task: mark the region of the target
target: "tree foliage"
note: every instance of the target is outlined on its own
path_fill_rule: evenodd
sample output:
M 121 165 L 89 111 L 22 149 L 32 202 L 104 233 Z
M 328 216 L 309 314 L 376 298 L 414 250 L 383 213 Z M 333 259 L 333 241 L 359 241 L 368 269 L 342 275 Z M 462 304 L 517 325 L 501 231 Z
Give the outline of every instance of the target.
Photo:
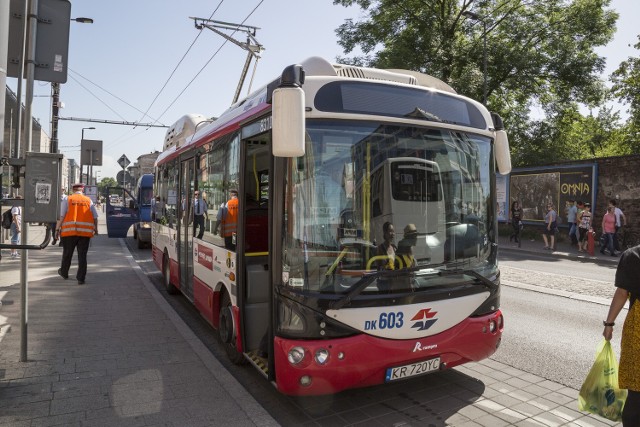
M 532 161 L 565 159 L 573 151 L 562 133 L 571 129 L 566 120 L 578 119 L 577 105 L 597 106 L 603 102 L 607 90 L 599 77 L 605 66 L 605 59 L 596 54 L 595 48 L 606 45 L 614 34 L 617 14 L 609 8 L 610 0 L 402 0 L 334 0 L 334 4 L 360 7 L 364 14 L 359 20 L 348 20 L 336 30 L 340 44 L 347 55 L 359 49 L 358 55 L 338 58 L 340 62 L 384 68 L 405 68 L 430 74 L 447 82 L 460 93 L 481 100 L 483 92 L 483 61 L 486 47 L 488 107 L 503 116 L 508 127 L 515 165 L 524 165 Z M 466 18 L 465 12 L 474 12 L 480 19 Z
M 104 177 L 106 178 L 102 178 L 98 184 L 98 190 L 99 194 L 103 194 L 106 192 L 106 188 L 109 187 L 116 187 L 119 185 L 118 184 L 114 178 L 110 177 Z
M 622 145 L 629 151 L 635 153 L 640 152 L 640 57 L 631 57 L 621 63 L 618 68 L 611 77 L 611 81 L 613 82 L 612 93 L 623 101 L 628 107 L 629 119 L 624 130 L 625 136 Z M 635 49 L 640 50 L 640 34 L 638 37 L 639 42 L 633 46 Z

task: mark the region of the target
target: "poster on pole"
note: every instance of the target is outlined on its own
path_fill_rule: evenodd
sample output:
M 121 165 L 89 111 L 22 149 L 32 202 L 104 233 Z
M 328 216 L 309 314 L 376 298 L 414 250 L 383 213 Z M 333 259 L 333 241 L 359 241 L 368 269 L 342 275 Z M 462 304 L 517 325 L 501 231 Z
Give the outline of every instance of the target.
M 91 199 L 94 204 L 96 204 L 98 199 L 98 187 L 94 185 L 87 185 L 84 190 L 84 194 Z
M 518 201 L 523 209 L 523 220 L 542 223 L 547 212 L 546 206 L 551 204 L 558 214 L 560 225 L 566 226 L 566 213 L 565 208 L 569 200 L 595 203 L 595 191 L 597 180 L 597 168 L 595 164 L 589 164 L 562 166 L 552 166 L 540 168 L 518 169 L 511 172 L 509 182 L 509 202 Z

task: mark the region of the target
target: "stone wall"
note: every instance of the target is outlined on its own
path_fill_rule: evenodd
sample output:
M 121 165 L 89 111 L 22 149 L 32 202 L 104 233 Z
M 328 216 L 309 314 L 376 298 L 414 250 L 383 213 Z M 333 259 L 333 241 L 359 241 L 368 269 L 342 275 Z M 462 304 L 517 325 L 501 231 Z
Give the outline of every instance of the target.
M 616 199 L 617 205 L 625 214 L 627 221 L 626 231 L 634 236 L 628 240 L 640 243 L 640 155 L 609 157 L 590 160 L 598 164 L 596 206 L 592 210 L 594 214 L 594 226 L 599 235 L 601 228 L 602 217 L 605 213 L 609 200 Z M 584 160 L 559 163 L 556 165 L 583 164 L 589 162 Z

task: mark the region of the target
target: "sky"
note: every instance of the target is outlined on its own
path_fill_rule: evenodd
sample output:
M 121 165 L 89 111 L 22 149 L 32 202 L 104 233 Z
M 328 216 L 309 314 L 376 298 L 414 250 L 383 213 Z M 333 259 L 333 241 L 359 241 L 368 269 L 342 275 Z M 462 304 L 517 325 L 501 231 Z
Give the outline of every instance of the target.
M 331 61 L 343 54 L 334 30 L 348 18 L 358 19 L 362 13 L 359 9 L 333 5 L 332 0 L 135 0 L 72 0 L 71 17 L 92 17 L 94 24 L 71 23 L 67 82 L 61 85 L 60 100 L 65 104 L 58 114 L 62 117 L 170 125 L 186 114 L 197 113 L 208 117 L 219 116 L 231 104 L 247 54 L 244 50 L 207 29 L 198 32 L 190 16 L 258 27 L 255 37 L 264 47 L 251 88 L 255 90 L 277 77 L 286 65 L 299 62 L 311 56 L 321 56 Z M 123 153 L 133 162 L 141 155 L 161 150 L 166 129 L 158 127 L 138 127 L 70 120 L 59 120 L 59 150 L 68 157 L 80 161 L 80 142 L 84 127 L 84 139 L 103 140 L 103 165 L 92 168 L 98 180 L 106 177 L 115 177 L 120 168 L 117 161 Z M 613 0 L 611 7 L 620 13 L 615 40 L 597 52 L 608 59 L 603 79 L 615 70 L 620 62 L 638 53 L 633 48 L 639 32 L 634 22 L 640 17 L 640 1 Z M 50 83 L 35 82 L 33 114 L 50 134 Z M 237 33 L 233 36 L 240 41 L 246 41 L 246 34 Z M 246 95 L 249 82 L 247 78 L 241 96 Z M 8 78 L 8 83 L 15 91 L 15 79 Z

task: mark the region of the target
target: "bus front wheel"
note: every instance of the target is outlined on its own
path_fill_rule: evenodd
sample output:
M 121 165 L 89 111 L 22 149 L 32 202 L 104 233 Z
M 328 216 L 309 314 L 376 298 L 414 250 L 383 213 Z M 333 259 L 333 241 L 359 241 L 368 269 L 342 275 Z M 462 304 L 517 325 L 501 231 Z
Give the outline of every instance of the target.
M 163 266 L 162 270 L 163 274 L 163 282 L 164 286 L 168 293 L 174 295 L 179 293 L 179 290 L 171 283 L 170 272 L 170 261 L 168 256 L 169 255 L 165 253 L 163 257 Z
M 219 326 L 218 331 L 221 342 L 224 347 L 228 357 L 232 363 L 239 365 L 244 363 L 244 356 L 236 349 L 236 336 L 234 333 L 234 320 L 232 308 L 229 295 L 224 290 L 221 299 L 219 319 Z

